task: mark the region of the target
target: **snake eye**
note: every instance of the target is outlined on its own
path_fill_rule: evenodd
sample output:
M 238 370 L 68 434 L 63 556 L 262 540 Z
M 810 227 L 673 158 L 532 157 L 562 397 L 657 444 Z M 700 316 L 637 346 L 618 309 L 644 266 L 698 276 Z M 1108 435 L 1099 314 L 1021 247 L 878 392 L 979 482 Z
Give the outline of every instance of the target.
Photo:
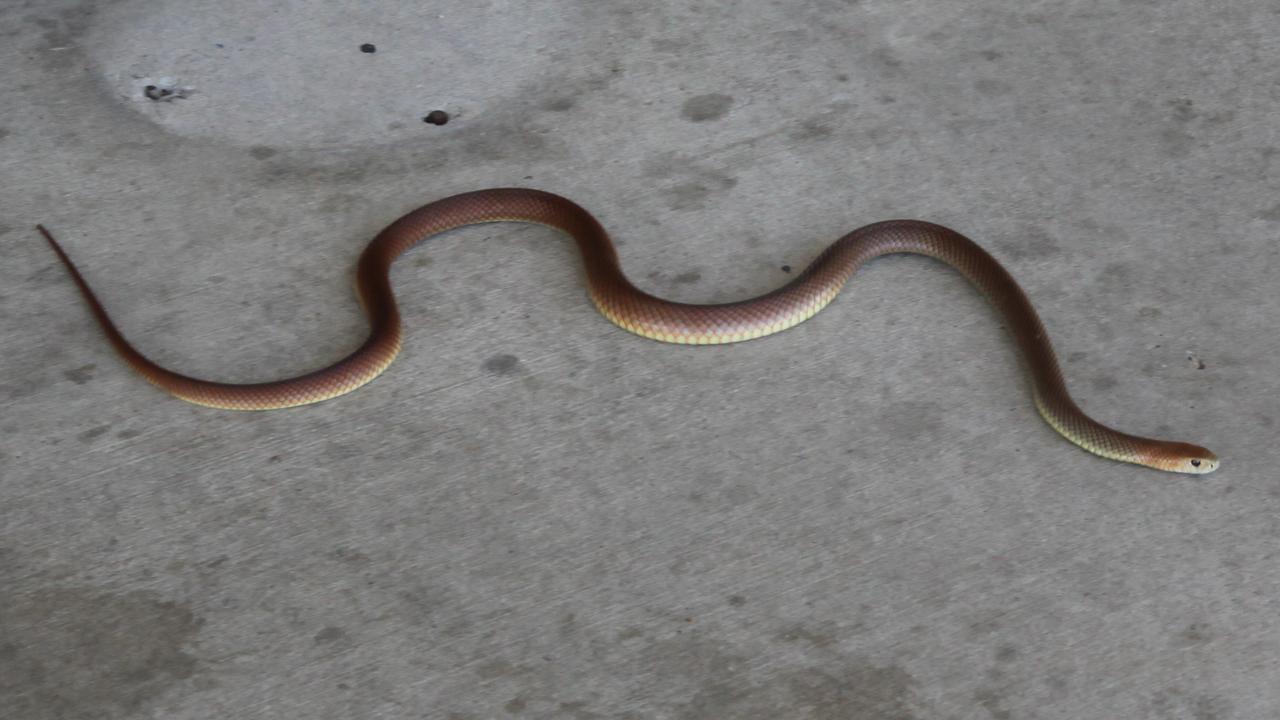
M 1197 459 L 1192 459 L 1190 462 L 1193 467 L 1199 467 L 1201 464 L 1201 460 Z

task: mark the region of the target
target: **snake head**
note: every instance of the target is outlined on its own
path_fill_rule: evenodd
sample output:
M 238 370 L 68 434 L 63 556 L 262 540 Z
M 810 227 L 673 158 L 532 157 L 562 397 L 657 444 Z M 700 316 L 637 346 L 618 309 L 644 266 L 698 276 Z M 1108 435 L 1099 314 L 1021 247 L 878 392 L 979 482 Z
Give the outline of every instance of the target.
M 1161 469 L 1173 472 L 1192 474 L 1204 474 L 1212 472 L 1218 468 L 1219 462 L 1217 455 L 1205 448 L 1188 443 L 1180 442 L 1168 442 L 1163 444 L 1159 465 Z

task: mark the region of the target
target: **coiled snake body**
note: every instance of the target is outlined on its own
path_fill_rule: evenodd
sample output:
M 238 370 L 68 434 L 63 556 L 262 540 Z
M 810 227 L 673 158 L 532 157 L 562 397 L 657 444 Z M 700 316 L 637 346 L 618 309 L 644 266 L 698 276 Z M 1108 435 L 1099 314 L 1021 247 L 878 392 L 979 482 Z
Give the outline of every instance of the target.
M 983 249 L 957 232 L 924 221 L 896 220 L 867 225 L 838 239 L 789 284 L 758 297 L 732 303 L 701 305 L 672 302 L 640 291 L 623 275 L 612 241 L 595 218 L 573 202 L 554 194 L 528 189 L 491 189 L 451 196 L 409 212 L 379 233 L 364 250 L 357 268 L 357 293 L 372 326 L 368 339 L 351 355 L 325 368 L 298 377 L 258 384 L 226 384 L 189 377 L 159 366 L 142 355 L 120 333 L 71 260 L 43 226 L 37 226 L 70 273 L 115 350 L 148 381 L 183 400 L 219 409 L 264 410 L 309 404 L 348 393 L 374 379 L 390 365 L 401 347 L 400 319 L 389 280 L 389 267 L 401 254 L 428 237 L 464 225 L 497 222 L 523 222 L 550 226 L 575 239 L 584 264 L 589 295 L 600 312 L 613 323 L 638 335 L 670 343 L 715 344 L 741 341 L 774 334 L 808 319 L 832 301 L 859 266 L 878 255 L 915 252 L 949 264 L 972 282 L 1001 314 L 1027 365 L 1036 409 L 1053 428 L 1076 445 L 1103 457 L 1173 472 L 1206 473 L 1217 468 L 1219 459 L 1205 448 L 1186 443 L 1142 438 L 1113 430 L 1086 416 L 1068 394 L 1054 351 L 1033 306 L 1008 272 Z

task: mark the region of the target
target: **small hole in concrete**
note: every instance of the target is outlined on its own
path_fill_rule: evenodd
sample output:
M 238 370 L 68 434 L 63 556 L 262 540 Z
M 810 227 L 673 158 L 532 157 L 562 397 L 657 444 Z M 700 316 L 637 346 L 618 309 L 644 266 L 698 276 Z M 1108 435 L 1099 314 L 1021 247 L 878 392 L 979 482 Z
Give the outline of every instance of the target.
M 449 116 L 447 112 L 440 110 L 433 110 L 426 115 L 422 120 L 426 123 L 441 126 L 446 124 L 449 120 Z
M 369 43 L 365 43 L 360 46 L 360 51 L 364 53 L 376 53 L 376 45 Z

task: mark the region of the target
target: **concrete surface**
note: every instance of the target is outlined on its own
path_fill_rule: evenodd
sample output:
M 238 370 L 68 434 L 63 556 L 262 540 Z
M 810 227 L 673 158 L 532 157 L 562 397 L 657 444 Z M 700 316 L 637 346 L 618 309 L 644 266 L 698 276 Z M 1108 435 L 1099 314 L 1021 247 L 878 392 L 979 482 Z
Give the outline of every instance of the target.
M 763 2 L 341 3 L 13 2 L 0 5 L 0 200 L 4 261 L 0 265 L 0 715 L 6 718 L 365 718 L 1256 719 L 1280 717 L 1278 353 L 1280 17 L 1274 2 Z M 407 349 L 384 377 L 354 395 L 302 410 L 247 415 L 201 409 L 157 393 L 115 359 L 32 224 L 42 221 L 62 236 L 130 337 L 157 359 L 192 374 L 240 382 L 290 375 L 336 359 L 364 337 L 349 272 L 366 239 L 405 210 L 457 191 L 503 185 L 533 186 L 572 196 L 616 233 L 627 270 L 647 290 L 688 301 L 730 300 L 776 287 L 845 230 L 899 215 L 944 222 L 974 237 L 1006 262 L 1042 311 L 1082 406 L 1124 430 L 1203 442 L 1225 459 L 1218 474 L 1195 480 L 1100 460 L 1062 441 L 1034 415 L 1011 344 L 981 300 L 954 273 L 918 257 L 878 260 L 822 315 L 781 337 L 715 349 L 662 346 L 614 329 L 588 305 L 571 245 L 542 228 L 498 226 L 466 230 L 418 249 L 395 270 L 407 327 Z M 160 82 L 186 96 L 149 101 L 142 90 Z M 419 120 L 435 108 L 453 114 L 442 128 Z

